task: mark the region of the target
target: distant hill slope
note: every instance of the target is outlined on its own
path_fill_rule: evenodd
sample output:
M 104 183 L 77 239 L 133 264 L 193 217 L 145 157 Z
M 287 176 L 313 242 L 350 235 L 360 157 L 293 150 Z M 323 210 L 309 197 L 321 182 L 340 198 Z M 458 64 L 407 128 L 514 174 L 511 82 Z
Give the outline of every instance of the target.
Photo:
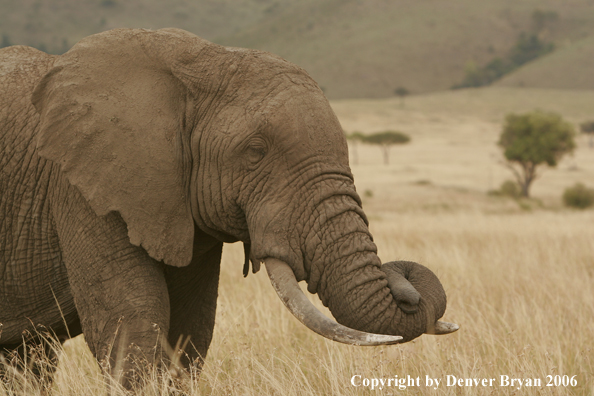
M 89 0 L 0 0 L 0 35 L 4 42 L 30 45 L 56 54 L 67 49 L 82 37 L 116 27 L 142 27 L 146 28 L 179 27 L 221 44 L 262 49 L 278 54 L 308 70 L 330 98 L 379 97 L 393 96 L 396 87 L 404 87 L 413 93 L 444 90 L 461 81 L 467 64 L 472 61 L 479 65 L 486 64 L 495 57 L 504 55 L 514 43 L 519 33 L 531 29 L 531 15 L 537 9 L 557 12 L 560 20 L 546 32 L 547 38 L 559 43 L 574 42 L 594 33 L 594 2 L 590 0 L 492 0 L 486 1 L 466 0 L 284 0 Z
M 86 36 L 110 29 L 123 27 L 156 29 L 167 27 L 175 27 L 187 30 L 211 40 L 217 37 L 230 35 L 281 11 L 292 0 L 97 0 L 0 0 L 0 36 L 7 37 L 12 44 L 23 44 L 38 47 L 44 47 L 48 52 L 57 53 L 69 47 Z
M 550 55 L 535 61 L 521 68 L 517 71 L 497 82 L 496 85 L 514 87 L 548 88 L 567 89 L 594 90 L 594 35 L 560 49 Z
M 312 74 L 330 98 L 367 97 L 381 97 L 392 96 L 396 87 L 404 87 L 414 93 L 448 89 L 463 79 L 465 67 L 470 60 L 483 65 L 498 56 L 503 56 L 515 42 L 520 32 L 531 30 L 531 14 L 537 9 L 556 11 L 560 21 L 547 34 L 548 39 L 556 41 L 572 41 L 594 33 L 594 5 L 591 1 L 515 0 L 450 0 L 446 1 L 432 0 L 327 0 L 318 2 L 307 1 L 232 36 L 219 40 L 223 44 L 264 49 L 278 54 L 302 66 Z

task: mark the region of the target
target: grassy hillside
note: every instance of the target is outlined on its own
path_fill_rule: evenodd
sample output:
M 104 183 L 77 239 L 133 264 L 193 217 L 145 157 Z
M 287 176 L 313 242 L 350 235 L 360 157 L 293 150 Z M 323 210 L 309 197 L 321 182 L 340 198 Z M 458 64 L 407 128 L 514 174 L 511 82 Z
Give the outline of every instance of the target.
M 330 98 L 391 96 L 397 86 L 405 87 L 414 93 L 447 89 L 462 80 L 466 66 L 471 60 L 481 66 L 496 57 L 503 56 L 512 47 L 520 32 L 533 30 L 531 15 L 538 8 L 557 12 L 560 19 L 542 34 L 552 41 L 572 41 L 591 33 L 594 28 L 594 5 L 588 1 L 559 2 L 551 0 L 501 0 L 485 2 L 470 0 L 435 1 L 379 0 L 359 1 L 329 0 L 324 2 L 296 6 L 289 12 L 282 13 L 261 23 L 220 41 L 227 44 L 265 49 L 279 54 L 307 69 L 320 84 Z
M 406 87 L 412 94 L 447 89 L 462 80 L 468 64 L 484 65 L 496 57 L 504 56 L 514 44 L 519 34 L 535 29 L 531 16 L 537 9 L 556 13 L 559 19 L 541 31 L 543 37 L 565 47 L 594 33 L 594 3 L 589 0 L 571 0 L 560 2 L 556 0 L 493 0 L 489 1 L 461 0 L 440 1 L 436 0 L 304 0 L 297 2 L 286 0 L 174 0 L 166 2 L 150 0 L 55 0 L 50 2 L 37 0 L 0 0 L 0 35 L 4 43 L 27 44 L 54 53 L 63 52 L 81 38 L 94 33 L 117 27 L 142 27 L 147 28 L 180 27 L 222 44 L 263 49 L 276 53 L 302 66 L 312 74 L 330 98 L 375 97 L 393 96 L 395 88 Z M 591 74 L 588 68 L 572 61 L 574 71 L 558 84 L 564 87 L 580 86 L 579 75 Z M 554 56 L 575 59 L 564 49 Z
M 499 81 L 496 85 L 502 86 L 519 87 L 529 87 L 548 88 L 567 89 L 590 90 L 594 89 L 594 44 L 594 35 L 587 38 L 568 45 L 559 49 L 552 54 L 529 64 Z
M 176 27 L 184 29 L 209 39 L 233 34 L 239 30 L 260 22 L 263 18 L 281 11 L 288 0 L 170 0 L 165 2 L 156 0 L 56 0 L 49 1 L 30 0 L 0 0 L 0 35 L 7 37 L 11 43 L 43 47 L 49 52 L 58 53 L 71 46 L 83 37 L 106 30 L 123 27 L 151 28 Z

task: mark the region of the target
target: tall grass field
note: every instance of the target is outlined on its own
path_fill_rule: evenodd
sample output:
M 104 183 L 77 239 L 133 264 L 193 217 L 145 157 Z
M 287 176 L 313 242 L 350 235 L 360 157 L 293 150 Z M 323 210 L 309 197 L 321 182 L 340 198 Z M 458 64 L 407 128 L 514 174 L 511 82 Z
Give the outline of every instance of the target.
M 576 124 L 594 117 L 594 93 L 494 88 L 408 97 L 403 106 L 399 100 L 343 101 L 332 103 L 346 132 L 358 130 L 367 133 L 395 128 L 412 136 L 409 144 L 391 148 L 390 165 L 384 165 L 379 147 L 351 145 L 351 165 L 381 260 L 414 260 L 431 268 L 439 277 L 449 298 L 444 320 L 460 324 L 460 331 L 446 336 L 425 335 L 407 344 L 382 347 L 355 347 L 332 342 L 308 330 L 289 313 L 274 292 L 264 271 L 242 278 L 243 251 L 240 244 L 226 245 L 224 250 L 215 333 L 202 373 L 172 381 L 166 377 L 155 377 L 144 390 L 143 394 L 237 395 L 594 395 L 594 209 L 576 211 L 562 207 L 562 190 L 580 181 L 594 188 L 594 149 L 588 148 L 586 136 L 578 136 L 575 155 L 565 158 L 556 169 L 545 169 L 532 190 L 533 199 L 519 200 L 487 194 L 512 175 L 501 163 L 501 153 L 495 144 L 506 112 L 540 109 L 557 111 Z M 108 387 L 81 336 L 64 344 L 53 384 L 40 386 L 29 374 L 13 373 L 13 380 L 0 385 L 0 395 L 105 395 Z M 313 294 L 309 297 L 326 315 L 331 315 Z

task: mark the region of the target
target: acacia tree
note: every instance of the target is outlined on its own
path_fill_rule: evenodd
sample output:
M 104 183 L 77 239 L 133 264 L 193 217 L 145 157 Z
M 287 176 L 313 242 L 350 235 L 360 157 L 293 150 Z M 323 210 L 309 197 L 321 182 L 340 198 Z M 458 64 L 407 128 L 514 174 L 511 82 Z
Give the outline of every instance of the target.
M 589 146 L 590 148 L 594 148 L 594 121 L 587 121 L 589 122 L 585 122 L 580 125 L 581 132 L 586 134 L 589 135 Z
M 537 177 L 537 168 L 544 163 L 551 167 L 555 167 L 562 156 L 573 151 L 575 147 L 575 128 L 563 119 L 559 114 L 536 111 L 531 113 L 521 114 L 510 114 L 506 116 L 504 127 L 497 144 L 503 149 L 506 160 L 505 164 L 513 173 L 520 187 L 523 197 L 529 197 L 529 190 L 532 183 Z
M 383 131 L 385 132 L 380 132 L 369 135 L 363 137 L 363 140 L 365 143 L 376 144 L 380 146 L 383 152 L 384 164 L 389 165 L 389 150 L 392 145 L 397 144 L 402 144 L 406 143 L 410 141 L 410 137 L 403 133 L 395 131 Z
M 356 131 L 354 132 L 346 135 L 347 140 L 351 141 L 353 143 L 352 145 L 353 151 L 352 149 L 353 157 L 353 163 L 357 166 L 359 161 L 358 151 L 357 147 L 359 142 L 363 142 L 365 139 L 365 135 L 360 132 Z
M 407 88 L 400 86 L 394 90 L 394 94 L 400 98 L 400 107 L 404 107 L 404 98 L 410 94 L 410 92 Z

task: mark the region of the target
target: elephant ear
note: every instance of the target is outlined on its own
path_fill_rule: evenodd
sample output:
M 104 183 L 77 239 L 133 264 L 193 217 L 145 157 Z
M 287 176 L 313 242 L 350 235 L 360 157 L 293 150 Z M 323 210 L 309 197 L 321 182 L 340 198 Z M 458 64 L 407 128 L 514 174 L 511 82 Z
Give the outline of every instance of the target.
M 167 62 L 157 58 L 159 42 L 167 39 L 167 33 L 161 33 L 155 42 L 155 32 L 141 30 L 121 29 L 88 37 L 77 44 L 67 53 L 59 57 L 35 89 L 32 100 L 41 118 L 37 142 L 39 155 L 58 164 L 70 183 L 78 188 L 99 216 L 116 210 L 127 224 L 130 242 L 144 248 L 152 258 L 174 266 L 185 266 L 191 261 L 194 227 L 189 198 L 189 178 L 192 164 L 189 149 L 182 143 L 188 139 L 185 128 L 186 87 L 168 70 Z

